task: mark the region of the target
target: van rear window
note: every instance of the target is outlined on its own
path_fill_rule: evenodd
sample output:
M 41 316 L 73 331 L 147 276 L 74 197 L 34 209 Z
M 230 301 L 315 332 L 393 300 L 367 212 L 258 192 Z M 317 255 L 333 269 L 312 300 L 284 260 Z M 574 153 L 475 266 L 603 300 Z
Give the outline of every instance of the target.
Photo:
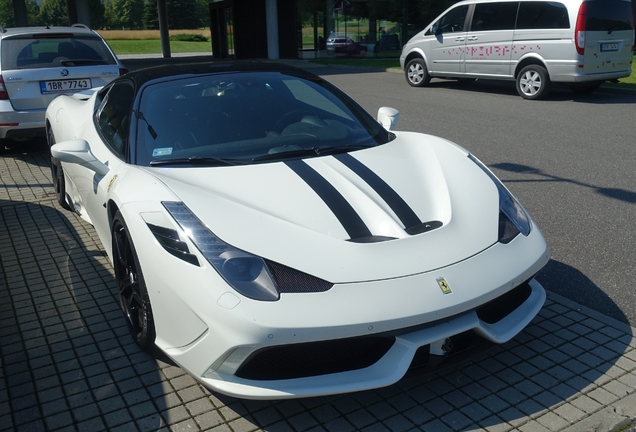
M 516 29 L 552 29 L 557 28 L 562 29 L 566 29 L 570 27 L 567 8 L 563 4 L 555 2 L 539 1 L 534 2 L 521 2 L 520 4 Z
M 632 30 L 634 25 L 632 11 L 632 6 L 630 1 L 616 0 L 610 0 L 600 1 L 586 1 L 586 31 L 609 31 Z

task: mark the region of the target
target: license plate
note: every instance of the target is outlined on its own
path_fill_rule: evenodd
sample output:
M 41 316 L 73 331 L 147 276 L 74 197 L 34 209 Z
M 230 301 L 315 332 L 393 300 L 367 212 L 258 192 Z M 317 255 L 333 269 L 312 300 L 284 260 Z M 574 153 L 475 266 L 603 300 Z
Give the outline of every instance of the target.
M 83 90 L 92 88 L 91 83 L 91 79 L 72 79 L 70 80 L 64 80 L 42 81 L 40 82 L 41 92 L 42 94 L 55 93 L 60 93 L 75 92 Z
M 619 47 L 619 44 L 615 43 L 604 43 L 600 45 L 600 51 L 603 52 L 609 52 L 618 51 Z

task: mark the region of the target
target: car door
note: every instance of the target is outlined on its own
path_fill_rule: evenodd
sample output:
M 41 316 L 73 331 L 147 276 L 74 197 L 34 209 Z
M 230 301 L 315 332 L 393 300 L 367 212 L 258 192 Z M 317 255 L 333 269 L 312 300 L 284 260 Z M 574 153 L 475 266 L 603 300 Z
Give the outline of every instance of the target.
M 507 2 L 479 3 L 475 5 L 470 24 L 470 28 L 467 34 L 465 65 L 465 71 L 467 75 L 473 75 L 499 77 L 511 76 L 511 57 L 513 36 L 519 1 Z
M 427 40 L 428 49 L 426 54 L 431 60 L 429 66 L 431 73 L 442 77 L 445 73 L 456 74 L 463 72 L 464 51 L 466 40 L 466 18 L 468 13 L 469 5 L 462 5 L 451 9 L 440 18 L 437 22 L 432 25 L 430 30 L 424 35 Z
M 65 169 L 74 180 L 77 192 L 76 196 L 72 197 L 75 210 L 83 217 L 94 225 L 100 238 L 108 227 L 107 214 L 104 207 L 108 199 L 108 193 L 112 185 L 116 180 L 120 169 L 126 165 L 128 150 L 128 143 L 130 119 L 134 97 L 134 88 L 131 81 L 122 80 L 107 88 L 95 113 L 93 123 L 86 126 L 92 130 L 85 133 L 85 137 L 89 144 L 91 152 L 101 162 L 109 167 L 108 173 L 102 175 L 79 164 L 71 164 L 65 165 Z
M 631 1 L 623 0 L 610 0 L 602 2 L 590 1 L 585 1 L 585 20 L 583 41 L 584 45 L 584 66 L 583 70 L 585 74 L 598 74 L 610 72 L 627 71 L 633 63 L 634 26 Z

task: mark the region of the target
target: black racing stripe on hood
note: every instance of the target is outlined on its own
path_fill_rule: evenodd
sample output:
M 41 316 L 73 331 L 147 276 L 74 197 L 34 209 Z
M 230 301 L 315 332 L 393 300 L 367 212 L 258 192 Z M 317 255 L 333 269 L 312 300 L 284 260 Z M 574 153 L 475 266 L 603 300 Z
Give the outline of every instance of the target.
M 309 185 L 324 202 L 334 214 L 348 234 L 351 239 L 373 236 L 370 231 L 359 215 L 344 197 L 322 176 L 302 160 L 290 160 L 283 162 Z
M 422 221 L 400 195 L 380 177 L 368 167 L 358 160 L 349 154 L 339 154 L 333 156 L 354 172 L 372 188 L 376 191 L 379 195 L 393 211 L 403 224 L 406 229 L 420 225 Z

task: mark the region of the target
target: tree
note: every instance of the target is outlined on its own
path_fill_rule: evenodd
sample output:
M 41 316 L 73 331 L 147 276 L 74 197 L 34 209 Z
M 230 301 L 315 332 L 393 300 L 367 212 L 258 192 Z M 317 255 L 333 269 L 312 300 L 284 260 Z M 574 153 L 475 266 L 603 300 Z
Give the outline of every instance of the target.
M 101 0 L 88 0 L 88 4 L 90 16 L 91 24 L 92 28 L 96 29 L 100 29 L 105 28 L 106 24 L 105 11 L 104 5 Z
M 15 27 L 15 21 L 13 1 L 11 0 L 0 0 L 0 24 L 4 27 Z M 34 0 L 26 0 L 25 5 L 26 5 L 28 25 L 40 25 L 40 8 Z
M 209 21 L 208 0 L 166 0 L 166 9 L 168 21 L 168 27 L 171 29 L 195 29 L 203 27 L 208 27 Z M 147 0 L 144 4 L 143 24 L 145 29 L 159 29 L 158 23 L 157 0 Z
M 40 10 L 40 20 L 44 25 L 57 26 L 69 26 L 69 22 L 67 9 L 66 0 L 43 0 Z
M 159 29 L 158 19 L 157 0 L 148 0 L 144 3 L 143 26 L 146 29 Z
M 197 0 L 167 0 L 168 24 L 170 29 L 189 29 L 200 28 L 201 20 L 198 14 L 198 7 Z
M 105 15 L 108 23 L 107 26 L 111 28 L 122 29 L 120 28 L 135 29 L 139 29 L 143 27 L 142 18 L 143 20 L 144 6 L 144 0 L 111 0 L 105 7 Z

